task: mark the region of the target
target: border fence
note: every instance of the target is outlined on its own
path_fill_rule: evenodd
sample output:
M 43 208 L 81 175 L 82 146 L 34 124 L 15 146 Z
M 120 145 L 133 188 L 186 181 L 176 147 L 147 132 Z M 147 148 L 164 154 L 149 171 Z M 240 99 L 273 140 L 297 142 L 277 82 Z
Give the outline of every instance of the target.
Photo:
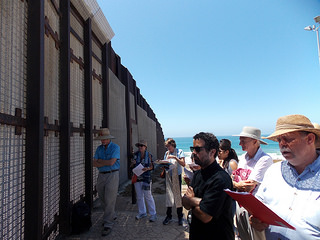
M 111 40 L 114 34 L 102 12 L 95 0 L 0 0 L 0 178 L 0 233 L 1 239 L 55 239 L 71 233 L 71 208 L 77 201 L 84 200 L 92 207 L 97 195 L 95 188 L 98 171 L 92 167 L 92 157 L 96 148 L 101 142 L 93 140 L 101 127 L 108 127 L 112 135 L 116 137 L 113 141 L 120 146 L 121 154 L 120 182 L 124 184 L 130 177 L 129 163 L 134 144 L 140 139 L 148 140 L 148 150 L 160 159 L 164 153 L 164 137 L 161 126 L 155 114 L 143 96 L 128 69 L 121 64 L 121 59 L 114 51 L 111 45 Z

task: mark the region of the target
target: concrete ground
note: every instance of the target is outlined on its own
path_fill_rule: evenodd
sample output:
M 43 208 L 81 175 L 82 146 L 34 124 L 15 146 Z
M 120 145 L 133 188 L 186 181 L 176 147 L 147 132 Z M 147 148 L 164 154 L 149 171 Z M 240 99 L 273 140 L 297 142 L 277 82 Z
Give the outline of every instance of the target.
M 153 182 L 152 188 L 157 210 L 157 222 L 149 222 L 149 217 L 138 220 L 134 219 L 138 212 L 137 204 L 132 204 L 131 191 L 131 184 L 127 185 L 127 187 L 119 191 L 116 205 L 117 219 L 111 233 L 107 236 L 103 237 L 101 236 L 103 211 L 98 201 L 95 205 L 92 212 L 92 226 L 90 230 L 79 235 L 72 235 L 66 238 L 68 240 L 77 240 L 102 239 L 125 240 L 133 240 L 138 239 L 142 240 L 146 239 L 161 240 L 165 239 L 168 240 L 178 240 L 189 239 L 188 225 L 185 219 L 183 226 L 178 226 L 178 220 L 175 207 L 173 210 L 173 221 L 167 225 L 163 225 L 162 222 L 165 219 L 166 213 L 165 201 L 164 180 L 160 178 L 155 178 Z M 185 190 L 187 185 L 183 185 L 183 193 Z M 186 218 L 186 211 L 184 208 L 184 218 Z

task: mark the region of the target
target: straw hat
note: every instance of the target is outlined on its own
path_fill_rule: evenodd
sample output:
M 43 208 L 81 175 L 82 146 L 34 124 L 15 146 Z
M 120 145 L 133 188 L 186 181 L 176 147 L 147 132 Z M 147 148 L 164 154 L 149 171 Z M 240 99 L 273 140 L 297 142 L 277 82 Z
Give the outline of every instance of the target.
M 245 126 L 244 128 L 243 126 L 242 132 L 238 135 L 232 135 L 234 136 L 247 137 L 258 140 L 262 144 L 267 145 L 267 143 L 262 140 L 261 139 L 261 130 L 257 128 L 253 127 Z
M 140 145 L 145 145 L 143 146 L 147 147 L 147 142 L 144 140 L 140 140 L 139 142 L 134 145 L 137 147 Z
M 275 141 L 278 136 L 286 133 L 300 131 L 304 131 L 313 133 L 317 135 L 318 139 L 320 138 L 320 129 L 315 128 L 314 126 L 308 118 L 302 115 L 289 115 L 278 118 L 276 125 L 276 129 L 274 133 L 267 137 L 263 137 L 263 138 L 268 139 Z
M 98 137 L 95 138 L 95 140 L 101 140 L 110 139 L 114 139 L 115 137 L 111 135 L 109 129 L 107 128 L 101 128 L 99 131 Z
M 315 145 L 316 149 L 320 149 L 320 137 L 318 137 L 318 138 Z M 320 129 L 320 125 L 317 123 L 313 123 L 314 128 L 319 129 Z
M 320 129 L 320 125 L 317 123 L 312 123 L 314 127 L 314 128 L 319 129 Z

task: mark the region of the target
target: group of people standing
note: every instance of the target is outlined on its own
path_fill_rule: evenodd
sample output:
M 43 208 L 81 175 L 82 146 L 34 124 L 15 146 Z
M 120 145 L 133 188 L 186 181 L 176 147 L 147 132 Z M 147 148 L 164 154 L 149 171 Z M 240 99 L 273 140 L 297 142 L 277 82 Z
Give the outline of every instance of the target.
M 183 167 L 185 167 L 185 157 L 184 153 L 181 149 L 177 149 L 175 139 L 169 138 L 164 142 L 167 150 L 163 158 L 171 165 L 164 168 L 165 172 L 166 192 L 166 205 L 167 209 L 166 213 L 166 217 L 163 222 L 164 225 L 168 225 L 172 220 L 172 208 L 175 204 L 177 210 L 178 222 L 179 226 L 183 224 L 183 212 L 181 194 L 182 175 Z M 150 217 L 148 221 L 153 222 L 157 219 L 155 203 L 151 191 L 151 178 L 150 171 L 153 170 L 152 155 L 147 150 L 147 145 L 146 141 L 142 140 L 135 145 L 140 149 L 134 153 L 134 158 L 131 167 L 136 167 L 140 164 L 142 164 L 144 168 L 142 170 L 143 174 L 139 176 L 134 184 L 135 188 L 138 207 L 139 214 L 135 217 L 138 220 L 147 216 L 147 210 L 148 208 Z M 146 210 L 145 201 L 148 205 Z
M 167 139 L 165 143 L 167 150 L 163 158 L 171 163 L 165 174 L 166 184 L 166 202 L 167 212 L 163 224 L 167 226 L 172 220 L 172 206 L 176 206 L 179 226 L 183 221 L 182 206 L 192 213 L 189 235 L 189 239 L 235 239 L 236 234 L 240 240 L 273 239 L 320 239 L 320 153 L 317 149 L 320 143 L 320 129 L 315 127 L 308 118 L 302 115 L 288 115 L 278 119 L 275 132 L 265 138 L 279 143 L 279 148 L 285 160 L 275 163 L 269 155 L 263 152 L 261 145 L 268 144 L 261 139 L 261 131 L 254 127 L 244 127 L 239 135 L 240 144 L 245 154 L 239 158 L 231 146 L 231 142 L 227 139 L 218 140 L 213 133 L 200 132 L 193 137 L 193 144 L 190 148 L 193 160 L 199 167 L 194 170 L 192 179 L 187 180 L 188 186 L 185 195 L 181 195 L 182 170 L 186 165 L 183 151 L 177 148 L 174 139 Z M 146 201 L 151 223 L 156 220 L 155 203 L 151 193 L 151 177 L 150 172 L 153 168 L 152 156 L 147 150 L 147 144 L 144 140 L 136 144 L 139 150 L 135 154 L 133 165 L 142 164 L 144 173 L 140 176 L 135 184 L 139 212 L 135 219 L 139 220 L 147 215 L 145 203 Z M 226 189 L 251 193 L 288 223 L 296 228 L 294 230 L 279 226 L 269 225 L 263 222 L 234 201 L 224 190 Z M 104 179 L 106 175 L 117 173 L 117 169 L 103 162 L 118 163 L 113 160 L 117 153 L 116 148 L 111 146 L 113 153 L 103 160 L 99 157 L 102 151 L 99 146 L 95 155 L 94 165 L 99 168 L 99 174 L 97 187 L 100 199 L 106 201 L 105 192 L 98 189 L 99 183 L 110 180 Z M 114 212 L 106 213 L 108 203 L 105 203 L 104 229 L 103 234 L 111 231 L 110 223 L 115 217 Z
M 120 154 L 120 147 L 110 140 L 115 138 L 110 134 L 109 128 L 104 128 L 100 130 L 99 135 L 95 140 L 101 140 L 101 144 L 96 151 L 93 160 L 93 166 L 98 168 L 99 172 L 97 183 L 97 190 L 104 210 L 102 236 L 109 235 L 116 219 L 115 206 L 119 182 Z M 164 142 L 167 149 L 163 158 L 171 165 L 165 168 L 166 196 L 166 217 L 162 223 L 167 226 L 172 220 L 172 207 L 175 206 L 177 210 L 178 220 L 178 225 L 183 225 L 183 210 L 181 194 L 182 177 L 183 167 L 185 167 L 185 156 L 182 150 L 176 148 L 176 143 L 174 139 L 169 138 Z M 141 140 L 134 145 L 139 149 L 133 155 L 131 163 L 132 168 L 136 167 L 141 163 L 143 173 L 134 179 L 134 184 L 138 208 L 138 213 L 135 218 L 139 220 L 148 216 L 147 211 L 148 210 L 150 222 L 155 222 L 157 219 L 155 202 L 151 192 L 152 186 L 151 172 L 154 168 L 152 155 L 147 149 L 147 141 Z

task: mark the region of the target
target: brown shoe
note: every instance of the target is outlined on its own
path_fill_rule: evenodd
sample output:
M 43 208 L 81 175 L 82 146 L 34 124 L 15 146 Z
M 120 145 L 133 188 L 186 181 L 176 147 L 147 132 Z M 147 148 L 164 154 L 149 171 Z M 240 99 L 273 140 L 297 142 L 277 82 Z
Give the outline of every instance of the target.
M 110 234 L 111 232 L 111 228 L 107 227 L 104 227 L 102 231 L 102 235 L 101 233 L 102 236 L 106 236 Z

